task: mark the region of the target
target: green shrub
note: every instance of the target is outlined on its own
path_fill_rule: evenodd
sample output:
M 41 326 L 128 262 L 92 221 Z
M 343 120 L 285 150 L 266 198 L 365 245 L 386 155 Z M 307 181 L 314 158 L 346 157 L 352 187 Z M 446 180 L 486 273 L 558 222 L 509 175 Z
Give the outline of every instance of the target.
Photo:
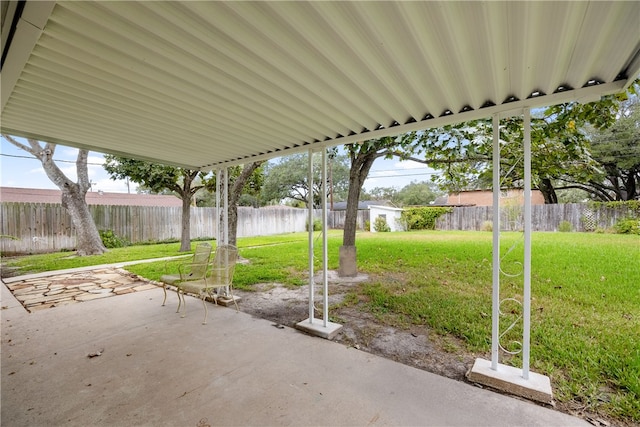
M 391 231 L 390 227 L 387 222 L 385 217 L 379 216 L 375 218 L 374 225 L 374 230 L 377 232 L 389 232 Z
M 404 210 L 401 215 L 401 218 L 407 226 L 407 230 L 431 230 L 435 229 L 436 220 L 441 216 L 454 210 L 452 208 L 442 207 L 417 207 L 415 208 L 409 208 Z
M 640 235 L 640 219 L 630 218 L 621 219 L 617 222 L 614 227 L 617 234 L 633 234 Z
M 365 220 L 364 226 L 364 230 L 366 231 L 370 231 L 371 229 L 371 225 L 369 220 L 367 220 L 366 222 Z
M 313 224 L 313 231 L 318 231 L 322 230 L 322 221 L 319 219 L 314 219 Z M 309 222 L 307 221 L 305 226 L 305 230 L 308 231 L 309 231 Z
M 116 235 L 113 230 L 99 230 L 100 237 L 105 247 L 110 249 L 115 248 L 119 248 L 128 246 L 131 244 L 127 240 Z
M 561 221 L 558 226 L 558 231 L 561 232 L 571 232 L 573 229 L 571 222 L 567 221 Z
M 481 226 L 481 231 L 486 231 L 490 232 L 493 231 L 493 221 L 484 221 Z

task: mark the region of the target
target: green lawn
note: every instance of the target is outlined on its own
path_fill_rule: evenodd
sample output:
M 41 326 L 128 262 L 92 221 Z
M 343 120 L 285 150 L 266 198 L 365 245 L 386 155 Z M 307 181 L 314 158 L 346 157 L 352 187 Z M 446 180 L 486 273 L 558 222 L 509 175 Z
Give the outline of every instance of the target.
M 570 233 L 533 233 L 532 245 L 531 370 L 551 377 L 556 400 L 564 405 L 597 413 L 634 423 L 640 422 L 640 237 L 629 235 Z M 370 281 L 355 287 L 347 302 L 376 315 L 379 320 L 394 326 L 427 325 L 440 334 L 456 336 L 465 342 L 467 351 L 488 358 L 490 353 L 491 309 L 491 278 L 492 234 L 484 232 L 433 232 L 358 234 L 357 241 L 359 270 L 370 275 Z M 252 262 L 236 266 L 235 287 L 247 289 L 260 282 L 281 282 L 293 287 L 307 283 L 307 233 L 239 239 L 240 254 Z M 117 261 L 96 257 L 97 264 L 126 260 L 177 255 L 178 244 L 117 249 L 99 257 L 111 257 Z M 502 240 L 503 269 L 508 273 L 515 273 L 521 260 L 521 234 L 504 233 Z M 81 257 L 65 261 L 67 254 L 26 257 L 20 262 L 34 270 L 39 266 L 65 268 L 91 263 Z M 520 297 L 522 290 L 522 277 L 502 277 L 501 298 Z M 166 267 L 163 262 L 130 266 L 128 270 L 151 279 L 158 279 Z M 329 235 L 329 269 L 337 269 L 341 231 L 331 231 Z M 508 302 L 502 306 L 507 319 L 517 317 L 520 308 Z M 512 350 L 518 347 L 513 342 L 521 329 L 517 328 L 501 342 Z M 519 355 L 501 358 L 502 363 L 520 366 Z M 315 267 L 320 269 L 320 260 L 316 253 Z M 316 237 L 315 246 L 320 249 L 321 239 Z M 517 249 L 507 253 L 514 242 Z

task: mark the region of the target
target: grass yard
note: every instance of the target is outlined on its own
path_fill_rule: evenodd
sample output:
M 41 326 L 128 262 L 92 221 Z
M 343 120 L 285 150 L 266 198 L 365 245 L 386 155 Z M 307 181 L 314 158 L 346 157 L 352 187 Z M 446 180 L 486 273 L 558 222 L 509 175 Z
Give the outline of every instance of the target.
M 100 255 L 94 255 L 82 257 L 75 256 L 75 252 L 61 252 L 45 254 L 40 254 L 2 259 L 3 267 L 14 268 L 19 268 L 19 274 L 27 274 L 104 264 L 107 264 L 139 260 L 185 255 L 187 253 L 179 252 L 180 242 L 172 243 L 140 245 L 111 249 Z M 195 248 L 196 242 L 192 242 L 192 249 Z M 209 242 L 215 247 L 215 242 Z
M 556 402 L 567 409 L 602 414 L 630 424 L 640 423 L 640 237 L 631 235 L 572 233 L 533 233 L 532 243 L 531 370 L 551 377 Z M 357 238 L 359 270 L 370 275 L 369 281 L 355 287 L 344 303 L 372 313 L 382 322 L 400 328 L 416 325 L 427 325 L 439 334 L 456 336 L 466 342 L 466 350 L 485 358 L 490 356 L 491 324 L 491 278 L 492 234 L 485 232 L 360 233 Z M 284 235 L 239 239 L 240 254 L 251 263 L 237 265 L 234 286 L 249 291 L 255 283 L 280 282 L 292 287 L 307 283 L 307 233 Z M 28 270 L 69 268 L 76 266 L 104 263 L 176 255 L 179 243 L 114 249 L 102 256 L 66 259 L 70 253 L 32 256 L 10 262 Z M 520 233 L 504 233 L 502 240 L 503 271 L 510 275 L 520 269 L 522 242 Z M 502 276 L 501 298 L 522 298 L 522 277 Z M 165 272 L 165 262 L 133 265 L 126 269 L 155 281 Z M 329 269 L 337 269 L 341 231 L 331 231 L 329 235 Z M 521 308 L 510 300 L 501 305 L 506 318 L 501 322 L 503 331 L 508 320 L 517 318 Z M 500 342 L 510 350 L 517 350 L 521 328 L 516 327 Z M 520 366 L 519 356 L 505 355 L 500 362 Z M 322 239 L 316 238 L 316 247 L 320 247 Z M 320 259 L 315 259 L 315 267 L 320 268 Z

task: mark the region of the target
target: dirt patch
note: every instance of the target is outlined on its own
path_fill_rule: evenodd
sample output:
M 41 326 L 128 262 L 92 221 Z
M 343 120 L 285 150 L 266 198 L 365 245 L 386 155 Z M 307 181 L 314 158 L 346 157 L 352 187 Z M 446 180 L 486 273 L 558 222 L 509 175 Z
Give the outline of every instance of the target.
M 345 281 L 339 280 L 333 271 L 329 274 L 329 303 L 331 320 L 343 324 L 343 329 L 333 340 L 345 345 L 440 375 L 463 381 L 466 373 L 472 367 L 475 355 L 463 352 L 463 345 L 450 338 L 444 338 L 432 332 L 425 326 L 411 326 L 404 329 L 386 325 L 371 314 L 361 310 L 357 306 L 341 305 L 345 295 L 361 282 L 368 279 L 364 276 Z M 309 286 L 289 288 L 277 283 L 254 285 L 254 291 L 233 291 L 243 299 L 240 304 L 241 310 L 254 316 L 272 321 L 277 324 L 293 327 L 299 322 L 309 317 Z M 322 277 L 317 277 L 314 295 L 316 318 L 322 318 Z
M 350 291 L 355 291 L 359 283 L 367 280 L 366 276 L 346 281 L 340 280 L 335 272 L 329 272 L 329 311 L 331 320 L 341 324 L 343 328 L 333 341 L 439 375 L 467 383 L 466 374 L 471 369 L 476 357 L 489 358 L 488 354 L 477 355 L 467 351 L 463 342 L 455 337 L 438 335 L 426 326 L 408 325 L 404 327 L 391 326 L 357 305 L 341 304 Z M 290 288 L 276 283 L 264 284 L 256 284 L 251 291 L 234 290 L 234 294 L 243 298 L 239 304 L 241 310 L 256 317 L 273 321 L 275 326 L 282 325 L 294 328 L 297 323 L 309 317 L 309 286 Z M 633 423 L 589 412 L 586 407 L 577 407 L 571 402 L 557 402 L 555 408 L 563 412 L 582 418 L 596 426 L 631 426 Z M 314 297 L 316 318 L 322 318 L 322 277 L 316 276 Z

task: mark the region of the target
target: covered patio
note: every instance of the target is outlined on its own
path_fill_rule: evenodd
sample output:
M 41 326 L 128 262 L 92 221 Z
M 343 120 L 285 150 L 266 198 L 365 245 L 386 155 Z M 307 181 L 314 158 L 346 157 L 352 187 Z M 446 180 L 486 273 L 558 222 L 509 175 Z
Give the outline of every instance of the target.
M 587 102 L 628 89 L 640 72 L 640 2 L 145 2 L 3 1 L 2 104 L 2 133 L 199 170 L 215 170 L 226 177 L 228 167 L 300 152 L 321 152 L 326 166 L 326 148 L 482 118 L 494 118 L 494 206 L 499 207 L 500 118 L 524 116 L 524 194 L 531 193 L 529 130 L 531 109 L 570 101 Z M 442 379 L 249 318 L 219 309 L 220 328 L 201 328 L 176 319 L 156 306 L 155 290 L 114 298 L 118 302 L 98 301 L 25 315 L 16 308 L 3 312 L 3 324 L 15 322 L 8 332 L 24 328 L 3 351 L 3 420 L 7 404 L 17 423 L 48 419 L 70 423 L 96 405 L 107 405 L 78 425 L 111 423 L 113 413 L 123 417 L 114 424 L 196 424 L 205 418 L 218 424 L 537 424 L 564 424 L 576 421 L 569 418 L 558 422 L 540 408 L 458 383 L 442 388 Z M 525 197 L 525 227 L 523 368 L 514 377 L 529 383 L 530 244 Z M 499 223 L 494 222 L 492 361 L 487 374 L 500 373 L 499 354 Z M 22 399 L 40 394 L 62 400 L 20 412 Z M 75 383 L 68 389 L 82 398 L 65 398 L 53 384 L 55 375 Z M 86 354 L 103 339 L 117 350 L 87 361 Z M 126 349 L 139 344 L 144 359 L 132 364 L 136 352 Z M 43 370 L 18 381 L 28 368 Z M 186 418 L 204 408 L 214 413 Z M 311 297 L 309 323 L 315 326 Z M 14 360 L 32 357 L 35 363 Z
M 208 325 L 202 325 L 202 307 L 196 299 L 190 297 L 186 318 L 180 318 L 172 304 L 162 308 L 163 291 L 159 288 L 28 313 L 2 284 L 2 424 L 9 426 L 130 426 L 137 425 L 202 427 L 218 425 L 334 425 L 541 426 L 580 426 L 588 424 L 582 420 L 545 407 L 439 376 L 288 328 L 277 328 L 270 322 L 224 307 L 212 308 Z

